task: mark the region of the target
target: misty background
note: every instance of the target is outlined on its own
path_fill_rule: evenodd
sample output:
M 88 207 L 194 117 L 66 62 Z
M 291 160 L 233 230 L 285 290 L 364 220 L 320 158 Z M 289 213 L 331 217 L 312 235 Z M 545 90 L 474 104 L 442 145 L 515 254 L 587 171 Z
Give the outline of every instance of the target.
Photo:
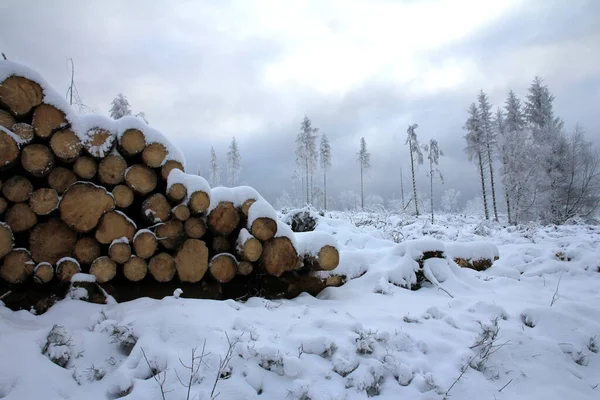
M 332 167 L 328 173 L 328 193 L 334 197 L 344 190 L 360 191 L 359 165 L 356 161 L 360 138 L 365 137 L 373 166 L 366 176 L 365 195 L 376 193 L 387 199 L 400 196 L 400 168 L 404 170 L 405 193 L 409 193 L 409 152 L 405 141 L 408 124 L 419 123 L 417 132 L 423 144 L 436 137 L 445 155 L 439 161 L 446 183 L 436 186 L 436 202 L 448 187 L 461 191 L 461 204 L 480 194 L 475 166 L 466 159 L 463 128 L 468 107 L 482 88 L 489 96 L 494 108 L 502 106 L 510 88 L 523 98 L 534 76 L 540 75 L 556 97 L 555 110 L 570 132 L 579 121 L 588 139 L 600 144 L 600 121 L 597 116 L 600 97 L 600 2 L 589 0 L 515 0 L 484 2 L 474 0 L 342 1 L 221 1 L 217 2 L 119 1 L 88 2 L 3 0 L 0 4 L 0 50 L 11 60 L 27 65 L 41 73 L 58 92 L 66 92 L 70 81 L 67 58 L 75 61 L 75 82 L 83 101 L 98 113 L 108 115 L 111 102 L 118 93 L 126 95 L 134 112 L 143 111 L 149 122 L 185 152 L 187 171 L 208 170 L 211 145 L 215 148 L 225 178 L 226 154 L 233 135 L 237 139 L 243 167 L 239 184 L 250 184 L 273 203 L 285 188 L 291 193 L 295 165 L 294 142 L 305 114 L 331 141 Z M 425 164 L 416 172 L 420 192 L 428 193 Z

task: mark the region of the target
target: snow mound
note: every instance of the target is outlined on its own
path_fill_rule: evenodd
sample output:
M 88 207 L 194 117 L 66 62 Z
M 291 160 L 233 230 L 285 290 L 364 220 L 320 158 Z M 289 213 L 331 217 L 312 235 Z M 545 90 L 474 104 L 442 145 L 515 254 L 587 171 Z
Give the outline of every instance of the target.
M 446 252 L 447 256 L 454 259 L 459 258 L 475 261 L 485 259 L 490 260 L 494 260 L 500 256 L 498 248 L 495 244 L 488 242 L 453 242 L 446 244 Z

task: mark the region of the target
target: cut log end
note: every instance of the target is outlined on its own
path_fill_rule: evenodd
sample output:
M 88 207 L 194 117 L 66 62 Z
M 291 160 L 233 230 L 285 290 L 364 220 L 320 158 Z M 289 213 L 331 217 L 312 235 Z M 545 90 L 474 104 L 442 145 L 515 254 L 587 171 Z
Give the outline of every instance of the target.
M 236 276 L 237 270 L 237 262 L 234 256 L 230 254 L 223 253 L 217 255 L 212 258 L 210 262 L 209 267 L 210 272 L 214 279 L 221 283 L 226 283 L 232 280 Z
M 126 170 L 125 175 L 125 181 L 128 187 L 129 187 L 136 193 L 143 195 L 147 195 L 155 189 L 157 184 L 157 178 L 155 172 L 146 166 L 141 164 L 135 164 Z
M 52 136 L 50 142 L 50 146 L 54 154 L 63 161 L 69 163 L 75 161 L 82 151 L 83 146 L 78 136 L 72 131 L 67 129 L 56 132 Z
M 203 212 L 207 210 L 210 204 L 210 199 L 208 194 L 202 191 L 198 191 L 191 194 L 188 205 L 192 214 L 198 214 Z
M 66 168 L 62 167 L 57 167 L 53 168 L 48 176 L 48 184 L 51 188 L 55 190 L 60 194 L 64 193 L 70 185 L 78 181 L 76 175 L 70 170 Z
M 51 150 L 47 146 L 40 144 L 30 144 L 23 148 L 21 156 L 21 163 L 24 169 L 32 175 L 36 177 L 43 177 L 49 173 L 54 165 L 54 156 Z
M 70 186 L 64 195 L 60 203 L 59 207 L 61 219 L 78 232 L 88 232 L 97 226 L 100 219 L 106 212 L 114 209 L 115 205 L 114 199 L 104 188 L 88 183 L 79 182 Z M 114 237 L 104 243 L 109 243 L 116 238 Z
M 3 183 L 2 188 L 2 193 L 6 199 L 12 202 L 24 202 L 28 200 L 31 196 L 33 192 L 33 186 L 28 179 L 18 175 L 13 176 Z
M 88 154 L 93 157 L 99 159 L 106 157 L 109 154 L 113 147 L 115 142 L 115 136 L 110 132 L 100 128 L 93 128 L 87 131 L 86 139 L 83 145 Z
M 185 221 L 184 229 L 185 227 L 185 233 L 188 237 L 198 239 L 202 238 L 206 232 L 207 229 L 205 221 L 200 217 L 192 217 Z
M 131 242 L 136 231 L 136 227 L 132 221 L 119 211 L 109 211 L 102 216 L 96 230 L 95 237 L 98 242 L 102 244 L 109 244 L 115 240 L 125 237 L 129 241 Z
M 126 279 L 133 282 L 138 282 L 145 278 L 147 274 L 148 270 L 148 266 L 147 262 L 142 258 L 137 256 L 133 256 L 123 265 L 123 273 Z
M 169 199 L 174 202 L 179 202 L 183 200 L 187 195 L 187 190 L 185 186 L 181 183 L 176 183 L 172 185 L 168 188 L 167 194 Z
M 173 160 L 168 160 L 162 165 L 161 170 L 161 175 L 162 179 L 166 181 L 171 171 L 175 169 L 180 169 L 178 170 L 184 171 L 184 167 L 183 166 L 180 162 Z
M 32 124 L 35 135 L 41 138 L 46 139 L 51 136 L 54 131 L 67 124 L 67 121 L 64 113 L 53 106 L 46 104 L 41 104 L 34 109 Z
M 24 143 L 29 144 L 34 138 L 34 131 L 33 127 L 29 124 L 21 122 L 22 123 L 17 123 L 12 126 L 12 128 L 8 128 L 18 136 Z
M 0 277 L 11 284 L 16 284 L 24 282 L 33 272 L 35 264 L 31 258 L 29 252 L 23 249 L 15 249 L 4 257 L 3 263 L 0 267 Z
M 264 269 L 270 274 L 276 276 L 280 276 L 283 272 L 293 270 L 297 267 L 299 258 L 297 252 L 289 238 L 285 237 L 278 237 L 270 239 L 264 243 L 261 258 L 261 263 Z
M 116 276 L 117 270 L 117 264 L 110 258 L 106 256 L 103 256 L 98 258 L 94 261 L 90 267 L 89 274 L 96 276 L 96 283 L 105 283 L 111 280 Z
M 140 258 L 147 259 L 151 257 L 155 254 L 157 247 L 158 243 L 156 237 L 153 232 L 147 231 L 136 234 L 133 242 L 133 246 L 135 254 Z
M 159 193 L 155 193 L 149 197 L 143 202 L 142 207 L 142 212 L 146 219 L 151 223 L 164 222 L 168 220 L 171 214 L 171 207 L 165 196 Z
M 35 107 L 41 104 L 43 96 L 42 87 L 37 83 L 23 77 L 13 75 L 0 83 L 0 103 L 5 105 L 10 110 L 13 115 L 22 116 L 30 112 Z
M 12 231 L 8 225 L 0 222 L 0 259 L 12 251 L 14 246 L 14 237 Z
M 248 214 L 250 206 L 256 202 L 256 199 L 249 199 L 245 201 L 244 202 L 241 207 L 241 210 L 244 215 L 244 216 L 248 217 Z
M 176 249 L 181 245 L 185 238 L 185 234 L 184 227 L 182 222 L 177 220 L 170 220 L 158 226 L 156 230 L 156 235 L 161 245 L 168 250 L 172 250 Z
M 134 194 L 132 190 L 128 186 L 124 185 L 118 185 L 113 188 L 112 193 L 116 203 L 116 207 L 123 209 L 127 208 L 133 203 L 134 199 Z
M 101 250 L 100 245 L 94 238 L 90 237 L 83 237 L 78 239 L 74 247 L 73 254 L 79 263 L 84 264 L 90 264 L 101 255 Z
M 16 122 L 12 114 L 11 114 L 7 111 L 0 109 L 0 126 L 10 130 Z
M 339 264 L 339 253 L 337 249 L 332 246 L 327 245 L 322 247 L 318 254 L 317 260 L 318 264 L 322 270 L 329 271 L 335 269 Z
M 91 180 L 96 174 L 98 166 L 96 161 L 92 158 L 87 156 L 78 157 L 73 165 L 73 171 L 76 175 L 82 179 L 87 180 Z
M 98 167 L 98 176 L 101 183 L 105 185 L 116 185 L 122 182 L 124 178 L 124 173 L 127 168 L 127 164 L 124 158 L 119 155 L 115 154 L 110 154 L 101 160 Z
M 253 270 L 253 266 L 252 263 L 245 261 L 240 261 L 237 267 L 237 274 L 239 275 L 246 276 L 251 274 Z
M 46 262 L 42 262 L 37 265 L 34 270 L 34 281 L 39 284 L 43 284 L 48 283 L 53 279 L 54 275 L 54 269 L 51 264 Z
M 64 222 L 57 218 L 55 218 L 37 225 L 31 232 L 29 238 L 29 249 L 34 260 L 38 263 L 43 262 L 47 262 L 54 265 L 62 258 L 71 256 L 74 247 L 76 248 L 77 237 L 75 232 L 68 227 Z
M 262 244 L 258 239 L 254 238 L 249 238 L 240 246 L 238 250 L 240 258 L 245 261 L 252 262 L 259 260 L 263 250 Z
M 29 204 L 33 212 L 41 216 L 50 214 L 58 208 L 59 201 L 60 199 L 58 193 L 53 189 L 46 188 L 42 188 L 35 191 L 31 196 L 29 200 Z
M 152 257 L 148 265 L 148 269 L 150 273 L 156 281 L 161 282 L 168 282 L 172 280 L 176 272 L 176 262 L 173 257 L 166 253 L 160 253 Z
M 123 264 L 127 262 L 130 258 L 132 254 L 130 245 L 128 243 L 120 242 L 114 242 L 110 245 L 108 254 L 111 259 L 115 262 L 119 264 Z
M 168 153 L 167 149 L 163 144 L 159 143 L 151 143 L 145 147 L 142 153 L 142 157 L 144 162 L 148 167 L 153 168 L 158 168 L 162 166 L 165 159 Z
M 7 133 L 1 130 L 0 131 L 0 169 L 5 169 L 10 167 L 14 165 L 17 161 L 20 153 L 19 148 L 16 141 Z
M 236 229 L 240 221 L 240 215 L 237 208 L 230 202 L 221 202 L 209 213 L 207 221 L 209 228 L 214 232 L 220 235 L 229 235 Z
M 208 268 L 208 249 L 203 241 L 195 239 L 187 239 L 177 253 L 176 258 L 176 267 L 179 278 L 182 282 L 188 282 L 192 283 L 199 282 L 205 274 Z
M 142 152 L 145 147 L 145 138 L 144 134 L 140 131 L 136 129 L 127 129 L 121 136 L 119 145 L 121 152 L 124 156 L 129 157 L 133 156 Z
M 31 208 L 27 203 L 17 203 L 8 209 L 4 218 L 6 223 L 10 226 L 11 230 L 15 233 L 27 231 L 32 228 L 36 225 L 38 220 L 36 215 Z
M 273 219 L 265 217 L 261 217 L 253 221 L 249 231 L 253 234 L 252 235 L 261 241 L 266 241 L 274 237 L 277 231 L 277 223 Z
M 58 261 L 56 268 L 56 275 L 58 279 L 62 282 L 70 282 L 72 276 L 82 271 L 81 270 L 79 263 L 72 259 L 68 258 L 64 258 Z
M 188 206 L 184 204 L 180 204 L 176 206 L 171 210 L 172 215 L 177 219 L 183 222 L 187 221 L 190 217 L 191 214 Z

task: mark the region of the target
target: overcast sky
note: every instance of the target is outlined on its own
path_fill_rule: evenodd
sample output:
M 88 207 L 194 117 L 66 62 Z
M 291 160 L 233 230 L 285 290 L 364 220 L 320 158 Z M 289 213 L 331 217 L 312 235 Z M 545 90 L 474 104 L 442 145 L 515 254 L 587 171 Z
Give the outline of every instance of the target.
M 366 185 L 366 193 L 377 193 L 386 198 L 399 194 L 399 171 L 402 166 L 408 190 L 408 150 L 404 143 L 408 124 L 419 123 L 418 134 L 422 142 L 437 138 L 446 155 L 439 161 L 447 181 L 436 189 L 440 195 L 447 187 L 462 190 L 462 202 L 478 194 L 475 168 L 465 159 L 462 127 L 468 106 L 481 88 L 488 93 L 495 107 L 503 103 L 509 88 L 523 97 L 532 78 L 540 74 L 556 97 L 555 108 L 570 130 L 578 121 L 585 127 L 589 138 L 600 143 L 600 0 L 463 0 L 215 1 L 82 1 L 0 0 L 0 49 L 8 58 L 36 69 L 61 93 L 67 90 L 69 78 L 65 59 L 72 56 L 76 65 L 76 84 L 84 102 L 106 116 L 112 100 L 119 91 L 127 96 L 134 111 L 144 111 L 151 125 L 159 129 L 184 150 L 188 170 L 207 169 L 210 147 L 214 146 L 225 168 L 225 153 L 233 135 L 238 139 L 242 158 L 242 183 L 252 185 L 273 202 L 284 188 L 290 189 L 294 163 L 294 140 L 305 114 L 331 139 L 333 166 L 329 174 L 330 193 L 359 189 L 359 169 L 356 159 L 360 137 L 365 136 L 373 163 Z M 421 167 L 417 176 L 423 191 L 427 191 L 425 168 Z

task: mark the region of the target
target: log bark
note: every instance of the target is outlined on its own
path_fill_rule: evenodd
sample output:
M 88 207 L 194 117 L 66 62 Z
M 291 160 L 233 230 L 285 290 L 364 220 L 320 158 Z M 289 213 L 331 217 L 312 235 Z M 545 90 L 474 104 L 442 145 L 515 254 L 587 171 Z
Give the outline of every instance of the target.
M 184 225 L 185 233 L 188 237 L 197 239 L 201 239 L 203 237 L 207 230 L 205 221 L 200 217 L 192 217 L 186 220 Z
M 188 205 L 192 214 L 198 214 L 203 212 L 207 210 L 210 204 L 210 200 L 208 194 L 202 191 L 199 191 L 192 193 L 189 200 Z
M 238 209 L 230 202 L 220 202 L 209 214 L 207 219 L 208 227 L 215 233 L 221 235 L 229 235 L 236 229 L 240 221 L 240 215 Z
M 176 255 L 176 267 L 179 279 L 183 282 L 188 282 L 192 283 L 199 282 L 205 274 L 208 268 L 208 249 L 203 241 L 196 239 L 186 239 Z
M 93 158 L 86 156 L 81 156 L 76 159 L 73 167 L 73 171 L 76 175 L 82 179 L 87 180 L 91 180 L 96 174 L 98 168 L 97 163 Z
M 132 241 L 136 230 L 136 227 L 132 221 L 122 213 L 118 211 L 109 211 L 102 216 L 96 230 L 95 237 L 98 242 L 102 244 L 110 244 L 113 240 L 125 237 L 130 242 Z
M 150 273 L 156 281 L 161 282 L 167 282 L 171 281 L 174 276 L 176 272 L 176 262 L 173 257 L 166 253 L 160 253 L 152 257 L 148 265 L 148 269 Z
M 76 260 L 67 257 L 60 259 L 56 266 L 56 275 L 58 279 L 62 282 L 70 282 L 72 276 L 82 271 L 79 264 Z
M 90 237 L 80 237 L 75 244 L 73 252 L 73 255 L 77 261 L 81 264 L 90 264 L 101 255 L 101 250 L 100 245 L 94 238 Z
M 236 276 L 237 270 L 237 261 L 233 255 L 226 253 L 222 253 L 214 256 L 211 260 L 209 264 L 209 270 L 212 277 L 216 280 L 221 283 L 226 283 L 232 280 Z
M 115 262 L 119 264 L 123 264 L 127 262 L 130 258 L 132 254 L 130 244 L 117 240 L 112 242 L 109 248 L 108 254 L 111 259 Z
M 29 247 L 32 257 L 36 263 L 47 262 L 54 265 L 62 258 L 71 256 L 74 247 L 76 247 L 77 237 L 76 233 L 67 226 L 64 222 L 57 218 L 53 218 L 46 222 L 38 224 L 31 232 L 29 238 Z
M 7 210 L 5 217 L 5 222 L 10 226 L 11 230 L 15 233 L 24 232 L 34 227 L 37 223 L 37 215 L 35 214 L 27 203 L 16 203 Z
M 50 140 L 50 146 L 54 154 L 63 161 L 69 163 L 75 161 L 82 151 L 83 145 L 77 135 L 73 131 L 66 129 L 57 132 L 53 134 Z
M 167 181 L 168 177 L 170 173 L 173 169 L 178 169 L 184 172 L 184 168 L 182 164 L 180 162 L 173 160 L 168 160 L 162 165 L 161 170 L 161 176 L 163 180 Z
M 249 210 L 250 206 L 256 202 L 256 199 L 246 199 L 240 208 L 245 217 L 248 217 Z
M 309 269 L 314 270 L 320 270 L 329 271 L 335 269 L 339 264 L 339 253 L 337 249 L 332 246 L 326 245 L 321 248 L 316 256 L 306 255 L 304 257 L 304 266 Z
M 105 158 L 111 151 L 115 143 L 115 135 L 108 131 L 97 127 L 89 130 L 86 134 L 86 139 L 82 144 L 89 155 L 97 159 Z
M 48 183 L 51 188 L 55 190 L 60 194 L 63 194 L 69 187 L 77 181 L 77 176 L 70 170 L 66 168 L 62 167 L 56 167 L 51 170 L 48 176 Z
M 237 274 L 239 275 L 246 276 L 251 274 L 253 270 L 253 266 L 252 263 L 246 261 L 242 261 L 238 263 L 237 270 Z
M 274 237 L 277 231 L 277 223 L 273 219 L 266 217 L 262 217 L 254 220 L 250 228 L 250 231 L 252 235 L 261 241 L 266 241 Z
M 13 137 L 4 131 L 0 129 L 0 169 L 4 169 L 9 168 L 15 164 L 18 159 L 20 153 L 17 143 Z
M 177 219 L 183 222 L 187 221 L 190 217 L 191 214 L 188 206 L 184 204 L 180 204 L 176 206 L 171 210 L 172 215 Z
M 96 283 L 105 283 L 111 280 L 116 276 L 117 270 L 117 264 L 110 258 L 106 256 L 102 256 L 93 261 L 90 267 L 89 272 L 90 274 L 96 276 Z
M 18 175 L 15 175 L 8 179 L 2 186 L 2 193 L 6 199 L 12 202 L 24 202 L 28 200 L 31 196 L 33 192 L 33 186 L 30 181 L 26 178 Z
M 67 124 L 67 121 L 64 113 L 53 106 L 46 104 L 41 104 L 35 108 L 33 115 L 32 123 L 35 135 L 41 138 L 46 139 L 50 137 L 54 131 Z
M 146 166 L 141 164 L 136 164 L 127 169 L 125 173 L 125 181 L 128 187 L 129 187 L 136 193 L 142 195 L 147 195 L 155 189 L 157 184 L 157 178 L 155 172 Z
M 268 273 L 275 276 L 279 276 L 284 272 L 294 270 L 298 263 L 299 258 L 297 252 L 289 238 L 285 237 L 277 237 L 267 240 L 263 245 L 263 251 L 260 260 L 262 266 Z
M 165 248 L 169 250 L 173 250 L 177 248 L 181 245 L 185 238 L 185 234 L 184 227 L 182 222 L 177 220 L 170 220 L 164 223 L 163 223 L 156 228 L 156 235 L 160 244 Z
M 261 242 L 257 239 L 253 237 L 245 238 L 240 236 L 237 242 L 236 251 L 239 259 L 243 261 L 254 262 L 259 260 L 263 250 Z
M 64 195 L 60 203 L 59 207 L 61 218 L 69 226 L 79 232 L 88 232 L 97 226 L 100 219 L 105 213 L 114 209 L 115 205 L 114 198 L 103 188 L 89 183 L 79 182 L 70 186 Z M 106 243 L 110 243 L 111 240 Z
M 133 256 L 123 265 L 123 273 L 126 279 L 133 282 L 138 282 L 145 278 L 147 274 L 148 270 L 148 266 L 147 262 L 142 258 L 137 256 Z
M 142 207 L 142 212 L 146 219 L 151 223 L 166 222 L 169 218 L 171 214 L 171 207 L 165 196 L 159 193 L 155 193 L 149 197 L 143 202 Z
M 116 207 L 123 209 L 127 208 L 133 203 L 134 197 L 134 193 L 128 186 L 120 184 L 122 185 L 117 185 L 112 189 L 112 194 L 115 200 Z
M 7 223 L 0 222 L 0 259 L 7 255 L 13 250 L 14 244 L 14 237 L 11 229 Z
M 122 182 L 124 178 L 124 173 L 127 168 L 127 164 L 124 158 L 117 154 L 109 154 L 99 163 L 98 170 L 98 176 L 101 183 L 105 185 L 116 185 Z
M 119 147 L 121 154 L 126 157 L 130 157 L 138 154 L 143 151 L 146 145 L 145 141 L 145 137 L 143 133 L 136 129 L 127 129 L 121 136 L 119 143 Z
M 47 215 L 58 209 L 59 200 L 60 200 L 58 193 L 54 189 L 46 188 L 42 188 L 35 191 L 31 196 L 29 200 L 29 204 L 33 212 L 40 216 Z
M 170 200 L 174 202 L 179 202 L 183 200 L 187 195 L 187 190 L 186 188 L 183 184 L 179 183 L 175 183 L 168 188 L 167 195 Z
M 138 232 L 135 236 L 133 242 L 133 246 L 135 254 L 141 258 L 146 259 L 152 257 L 155 253 L 157 248 L 158 242 L 154 233 L 148 230 L 144 230 L 143 232 Z
M 167 149 L 163 144 L 159 143 L 151 143 L 145 147 L 142 153 L 142 158 L 144 162 L 148 167 L 153 168 L 157 168 L 161 167 L 168 153 Z
M 13 75 L 3 81 L 0 85 L 0 103 L 6 106 L 14 116 L 22 116 L 28 113 L 42 102 L 43 94 L 42 89 L 38 83 L 22 77 Z
M 16 122 L 12 114 L 11 114 L 7 111 L 0 109 L 0 126 L 1 126 L 9 130 L 11 130 L 11 129 Z
M 231 253 L 232 251 L 232 246 L 230 241 L 228 237 L 224 236 L 214 236 L 211 241 L 210 243 L 211 249 L 215 254 L 222 253 Z
M 36 177 L 42 177 L 48 174 L 54 165 L 54 156 L 51 150 L 47 146 L 40 144 L 31 144 L 24 147 L 21 154 L 21 163 L 24 169 L 32 175 Z
M 24 282 L 33 272 L 35 264 L 32 260 L 28 251 L 23 249 L 15 249 L 4 257 L 3 263 L 0 267 L 0 277 L 11 284 L 16 284 Z
M 53 279 L 54 275 L 54 268 L 50 263 L 46 262 L 40 262 L 34 269 L 33 276 L 34 274 L 34 281 L 39 284 L 43 284 L 48 283 Z
M 21 122 L 22 123 L 17 123 L 12 126 L 12 128 L 8 128 L 20 138 L 25 144 L 29 144 L 34 138 L 34 131 L 33 126 L 27 123 Z

